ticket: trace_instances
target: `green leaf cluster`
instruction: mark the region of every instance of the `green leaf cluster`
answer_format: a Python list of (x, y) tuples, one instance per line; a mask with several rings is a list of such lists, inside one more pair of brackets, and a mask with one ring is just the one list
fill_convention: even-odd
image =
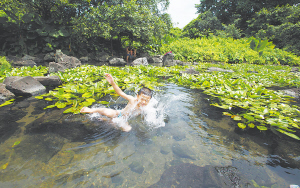
[(158, 82), (159, 78), (153, 76), (159, 71), (163, 73), (170, 72), (172, 71), (165, 68), (156, 69), (155, 67), (146, 67), (142, 66), (130, 67), (125, 67), (121, 68), (105, 66), (98, 67), (96, 66), (85, 65), (74, 69), (68, 69), (63, 73), (54, 73), (51, 75), (57, 75), (63, 80), (63, 85), (53, 90), (46, 94), (37, 97), (35, 98), (47, 100), (52, 104), (45, 108), (51, 108), (55, 107), (59, 108), (63, 108), (67, 107), (63, 113), (79, 113), (81, 108), (85, 106), (90, 106), (95, 103), (107, 104), (106, 100), (101, 102), (101, 98), (108, 94), (112, 95), (116, 95), (114, 90), (104, 77), (105, 72), (113, 75), (115, 81), (121, 89), (128, 89), (136, 91), (138, 89), (143, 85), (151, 89), (156, 90), (158, 87), (164, 85)]
[(236, 63), (265, 64), (278, 64), (299, 65), (300, 61), (299, 57), (289, 52), (284, 51), (274, 47), (274, 45), (266, 40), (262, 40), (253, 38), (253, 37), (248, 39), (246, 38), (241, 39), (225, 38), (213, 36), (205, 37), (193, 39), (185, 38), (180, 38), (162, 46), (160, 53), (163, 54), (164, 52), (171, 51), (175, 54), (175, 58), (182, 61), (199, 62), (213, 62)]
[[(299, 76), (296, 74), (290, 73), (290, 68), (285, 67), (252, 65), (246, 64), (228, 65), (219, 65), (220, 68), (230, 69), (236, 71), (233, 73), (221, 73), (223, 72), (208, 73), (204, 72), (199, 75), (189, 75), (185, 74), (181, 76), (173, 76), (172, 81), (180, 85), (188, 86), (193, 89), (200, 89), (212, 97), (212, 105), (225, 110), (223, 114), (229, 116), (238, 122), (238, 126), (243, 129), (255, 127), (262, 131), (268, 129), (282, 133), (299, 140), (300, 139), (296, 132), (299, 128), (300, 116), (300, 110), (299, 106), (293, 105), (293, 98), (278, 91), (267, 89), (267, 87), (276, 86), (284, 87), (289, 86), (294, 86), (298, 87), (300, 83)], [(203, 71), (203, 69), (212, 66), (211, 64), (202, 64), (197, 67), (198, 71)], [(275, 70), (283, 69), (286, 71), (279, 73)], [(257, 71), (256, 75), (247, 71)]]

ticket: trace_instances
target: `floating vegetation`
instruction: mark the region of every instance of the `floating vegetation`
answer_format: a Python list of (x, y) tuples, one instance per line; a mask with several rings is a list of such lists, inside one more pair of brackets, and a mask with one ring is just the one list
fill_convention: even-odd
[[(116, 82), (122, 90), (128, 89), (136, 91), (143, 85), (155, 90), (164, 85), (160, 78), (169, 77), (167, 81), (193, 89), (201, 89), (206, 94), (211, 96), (211, 105), (224, 109), (223, 115), (229, 116), (237, 122), (237, 126), (242, 129), (252, 128), (256, 128), (262, 131), (270, 129), (272, 131), (279, 132), (295, 139), (300, 140), (297, 130), (299, 129), (300, 113), (299, 106), (293, 105), (294, 98), (281, 92), (268, 89), (268, 87), (299, 87), (300, 83), (300, 76), (296, 73), (291, 73), (291, 67), (285, 66), (276, 66), (245, 64), (216, 64), (202, 63), (194, 67), (183, 66), (161, 67), (148, 66), (122, 67), (96, 66), (86, 65), (73, 69), (68, 69), (64, 72), (52, 73), (52, 75), (58, 75), (64, 84), (46, 93), (35, 98), (46, 100), (51, 104), (45, 108), (55, 108), (65, 109), (63, 113), (72, 113), (77, 114), (83, 106), (90, 106), (95, 103), (106, 104), (108, 102), (100, 100), (107, 94), (116, 95), (115, 91), (107, 82), (104, 78), (104, 73), (108, 73), (112, 74)], [(206, 72), (207, 68), (212, 66), (234, 71), (232, 72)], [(179, 73), (187, 68), (193, 68), (201, 73), (197, 75), (184, 74)], [(32, 73), (23, 70), (22, 76), (32, 75)], [(40, 70), (45, 70), (41, 67)]]

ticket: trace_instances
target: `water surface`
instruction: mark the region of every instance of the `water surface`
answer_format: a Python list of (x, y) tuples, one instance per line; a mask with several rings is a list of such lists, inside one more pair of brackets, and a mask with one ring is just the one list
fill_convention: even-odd
[[(117, 127), (107, 122), (98, 120), (99, 115), (77, 114), (79, 115), (63, 114), (64, 110), (54, 109), (42, 110), (47, 106), (47, 102), (33, 98), (20, 99), (12, 105), (0, 108), (0, 187), (165, 187), (182, 187), (187, 184), (197, 188), (201, 178), (196, 176), (197, 173), (204, 175), (212, 174), (214, 187), (220, 187), (219, 183), (226, 179), (228, 187), (252, 187), (256, 184), (268, 187), (287, 187), (291, 184), (300, 184), (300, 155), (299, 142), (290, 139), (270, 132), (260, 132), (256, 129), (244, 131), (238, 128), (235, 121), (226, 116), (222, 116), (222, 110), (209, 105), (209, 97), (197, 90), (186, 89), (169, 83), (160, 91), (155, 93), (151, 102), (152, 106), (145, 115), (136, 117), (128, 120), (133, 129), (129, 133), (123, 132)], [(110, 101), (110, 108), (124, 108), (124, 101), (107, 96), (105, 100)]]

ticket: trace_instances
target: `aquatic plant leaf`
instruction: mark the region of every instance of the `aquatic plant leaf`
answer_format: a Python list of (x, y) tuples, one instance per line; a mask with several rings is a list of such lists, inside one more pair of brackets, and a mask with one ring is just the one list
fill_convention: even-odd
[(104, 104), (109, 104), (109, 102), (105, 101), (100, 101), (97, 103)]
[(92, 103), (96, 101), (94, 98), (89, 98), (87, 99), (85, 100)]
[(241, 117), (237, 115), (234, 115), (230, 117), (237, 121), (239, 121), (243, 119)]
[(223, 115), (230, 116), (231, 117), (233, 115), (227, 112), (223, 112)]
[(39, 99), (43, 99), (43, 97), (41, 96), (37, 96), (34, 98)]
[(241, 129), (245, 129), (246, 127), (246, 125), (242, 123), (238, 123), (238, 125)]
[(59, 95), (63, 95), (64, 93), (64, 88), (59, 88), (58, 91)]
[(13, 145), (12, 147), (16, 146), (16, 145), (20, 144), (20, 141), (16, 141)]
[(78, 109), (76, 107), (72, 107), (67, 109), (62, 113), (73, 113)]
[(85, 98), (88, 98), (94, 95), (91, 93), (85, 93), (81, 96)]
[(294, 134), (293, 133), (289, 133), (285, 131), (280, 129), (276, 129), (277, 131), (287, 135), (288, 136), (289, 136), (295, 139), (300, 140), (300, 138)]
[(254, 128), (255, 128), (255, 125), (252, 123), (251, 123), (247, 125), (249, 126), (247, 127)]
[(57, 107), (54, 105), (50, 105), (44, 108), (45, 109)]
[(3, 165), (2, 168), (3, 170), (6, 169), (9, 163), (7, 163)]
[(50, 98), (45, 98), (46, 101), (52, 101), (54, 99)]
[(58, 108), (65, 108), (66, 107), (66, 103), (57, 102), (56, 104), (55, 102), (55, 106)]
[(259, 130), (263, 131), (267, 130), (267, 127), (263, 126), (256, 126)]
[(244, 114), (243, 117), (249, 121), (254, 121), (256, 119), (252, 116), (247, 114)]
[(63, 98), (70, 99), (71, 98), (71, 94), (67, 93), (69, 94), (65, 94), (61, 95)]
[(6, 101), (2, 104), (0, 106), (1, 107), (11, 104), (12, 104), (15, 99), (11, 99), (11, 100)]

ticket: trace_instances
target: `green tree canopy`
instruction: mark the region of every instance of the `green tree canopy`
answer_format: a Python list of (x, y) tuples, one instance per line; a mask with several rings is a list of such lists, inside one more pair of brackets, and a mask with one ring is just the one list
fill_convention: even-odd
[(204, 36), (209, 36), (209, 33), (216, 33), (217, 30), (221, 30), (222, 29), (222, 25), (221, 23), (216, 16), (213, 15), (211, 11), (207, 11), (207, 12), (199, 14), (199, 16), (195, 19), (193, 20), (183, 28), (183, 36), (189, 37), (192, 38), (196, 38)]
[(277, 6), (288, 5), (286, 4), (293, 5), (294, 5), (300, 2), (297, 0), (200, 0), (200, 4), (197, 4), (196, 7), (198, 11), (198, 13), (203, 13), (207, 11), (211, 11), (222, 23), (227, 24), (231, 24), (237, 19), (241, 20), (240, 21), (240, 26), (237, 26), (244, 30), (248, 27), (246, 21), (252, 18), (253, 15), (257, 12), (263, 8), (273, 8)]

